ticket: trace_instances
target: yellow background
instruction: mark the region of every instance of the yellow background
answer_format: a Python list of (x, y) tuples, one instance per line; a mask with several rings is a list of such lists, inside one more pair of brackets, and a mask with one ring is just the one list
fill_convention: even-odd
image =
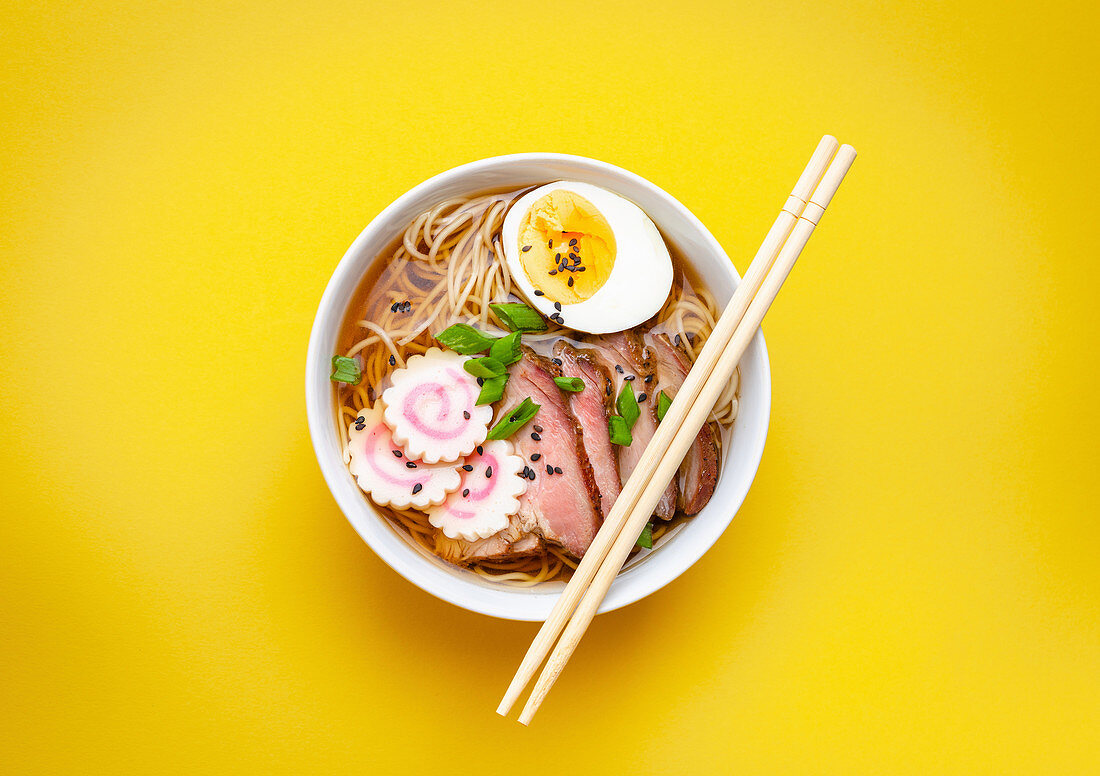
[[(1082, 2), (785, 3), (475, 2), (448, 4), (6, 3), (0, 13), (0, 400), (0, 770), (15, 773), (235, 772), (644, 773), (1086, 773), (1100, 763), (1100, 413), (1097, 400), (1100, 265), (1095, 210), (1098, 122), (1098, 16)], [(386, 568), (355, 535), (328, 495), (307, 440), (302, 385), (307, 335), (320, 294), (338, 258), (371, 217), (412, 184), (462, 161), (525, 149), (580, 153), (623, 165), (665, 187), (700, 215), (742, 270), (824, 131), (858, 147), (860, 157), (766, 323), (775, 386), (771, 432), (755, 486), (729, 531), (693, 570), (644, 602), (598, 620), (530, 730), (492, 712), (536, 627), (472, 615), (429, 597)]]

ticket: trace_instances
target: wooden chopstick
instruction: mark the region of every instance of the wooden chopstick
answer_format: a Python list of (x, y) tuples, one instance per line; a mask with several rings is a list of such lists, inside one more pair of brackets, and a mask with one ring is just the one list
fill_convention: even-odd
[[(676, 427), (674, 439), (654, 470), (648, 469), (645, 487), (601, 566), (580, 600), (572, 617), (557, 643), (519, 718), (524, 725), (529, 723), (578, 644), (665, 489), (709, 414), (793, 266), (856, 156), (855, 148), (845, 145), (840, 148), (795, 226), (736, 329), (713, 371), (708, 375), (696, 401), (690, 406), (683, 424)], [(671, 406), (665, 417), (666, 422), (672, 410)], [(643, 456), (638, 468), (646, 464)]]
[(811, 197), (839, 145), (835, 138), (826, 135), (820, 142), (740, 283), (694, 364), (662, 422), (597, 535), (525, 656), (497, 710), (499, 714), (506, 715), (546, 657), (622, 529), (645, 484), (644, 473), (654, 468), (672, 439), (674, 430), (683, 423), (688, 408), (696, 399), (707, 375), (713, 370), (734, 331)]

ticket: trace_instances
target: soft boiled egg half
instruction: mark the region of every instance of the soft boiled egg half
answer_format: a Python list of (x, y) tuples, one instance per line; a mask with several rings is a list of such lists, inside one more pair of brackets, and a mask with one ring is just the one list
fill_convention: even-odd
[(534, 189), (517, 200), (506, 215), (502, 232), (506, 260), (514, 283), (541, 313), (567, 327), (588, 333), (607, 333), (625, 330), (639, 325), (657, 313), (666, 301), (673, 281), (673, 268), (668, 248), (652, 220), (634, 203), (606, 189), (580, 182), (560, 181)]

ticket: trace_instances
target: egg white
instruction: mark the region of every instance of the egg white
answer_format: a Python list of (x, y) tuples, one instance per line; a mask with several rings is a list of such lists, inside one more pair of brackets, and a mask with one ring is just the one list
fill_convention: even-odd
[(641, 324), (659, 311), (668, 297), (673, 279), (673, 265), (667, 246), (652, 220), (634, 203), (606, 189), (582, 182), (560, 181), (542, 186), (524, 195), (513, 204), (506, 215), (502, 229), (505, 255), (514, 285), (518, 287), (531, 305), (548, 317), (556, 312), (553, 301), (534, 293), (537, 287), (528, 277), (520, 259), (519, 230), (526, 213), (537, 200), (554, 190), (563, 189), (574, 192), (590, 202), (603, 214), (614, 235), (616, 243), (615, 260), (607, 280), (589, 299), (575, 304), (563, 304), (560, 313), (566, 327), (594, 334), (623, 331)]

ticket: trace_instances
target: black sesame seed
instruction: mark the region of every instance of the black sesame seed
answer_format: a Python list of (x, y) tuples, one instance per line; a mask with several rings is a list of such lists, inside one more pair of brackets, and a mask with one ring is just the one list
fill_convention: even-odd
[(463, 488), (462, 494), (463, 498), (468, 497), (470, 491), (468, 488), (464, 489)]
[(535, 441), (541, 441), (541, 436), (537, 433), (533, 432), (530, 436)]
[(544, 292), (540, 290), (536, 289), (534, 292), (535, 297), (536, 296), (543, 296)]
[(548, 464), (546, 466), (546, 471), (548, 475), (550, 475), (554, 474), (554, 467)]
[(548, 248), (552, 248), (553, 246), (553, 241), (554, 240), (550, 239), (548, 241)]
[(582, 266), (576, 269), (577, 272), (582, 272), (586, 271), (586, 268)]
[(575, 237), (569, 241), (569, 246), (576, 246), (578, 241)]
[(562, 366), (563, 365), (563, 361), (559, 358), (552, 358), (551, 360), (554, 364), (558, 366)]
[(463, 411), (463, 416), (465, 420), (470, 420), (471, 418), (469, 411)]
[(628, 375), (624, 377), (624, 380), (630, 382), (634, 381), (636, 379), (636, 375)]
[(395, 356), (391, 354), (389, 357), (388, 361), (391, 366), (395, 366), (396, 362)]
[(606, 395), (611, 396), (612, 394), (612, 385), (610, 381), (607, 381), (606, 386)]
[(402, 451), (396, 449), (392, 451), (395, 457), (400, 458), (402, 457)]
[(476, 449), (478, 455), (482, 455), (484, 451), (483, 446), (479, 445)]
[(553, 469), (555, 474), (562, 474), (563, 472), (562, 468), (559, 466), (555, 466)]
[(391, 306), (391, 312), (396, 312), (398, 307), (397, 303), (393, 303)]
[(573, 287), (574, 283), (574, 279), (571, 277), (569, 277), (567, 283), (568, 287)]
[(638, 397), (638, 402), (640, 403), (645, 401), (647, 397), (647, 393), (640, 393)]
[(679, 347), (682, 343), (682, 338), (680, 334), (676, 334), (674, 340), (675, 344)]
[(622, 374), (624, 373), (624, 370), (621, 365), (615, 364), (615, 369), (617, 373)]
[(541, 457), (541, 453), (535, 453), (530, 456), (530, 460), (533, 462), (537, 462)]
[(528, 479), (532, 480), (532, 481), (536, 478), (536, 474), (534, 470), (532, 469), (528, 471)]
[(521, 248), (521, 252), (526, 252), (530, 250), (531, 250), (532, 246), (530, 245), (526, 245)]
[(644, 382), (649, 383), (652, 381), (654, 376), (651, 374), (649, 375), (648, 375), (644, 378)]
[(413, 487), (412, 492), (414, 495), (418, 493), (423, 489), (423, 485), (419, 483), (418, 483)]
[(477, 377), (477, 383), (479, 387), (484, 385), (484, 378), (480, 377)]
[(536, 424), (533, 425), (533, 430), (536, 432), (541, 434), (544, 430), (540, 425)]
[(555, 254), (555, 261), (559, 263), (561, 263), (562, 259), (562, 257), (560, 253), (556, 253), (558, 254)]
[(550, 270), (548, 274), (552, 276), (558, 274), (558, 270), (554, 269), (556, 270)]
[(464, 471), (470, 472), (473, 470), (473, 466), (469, 464), (466, 464), (461, 467)]
[(555, 302), (554, 305), (555, 310), (559, 311), (560, 312), (562, 308), (560, 302)]
[(580, 258), (577, 254), (573, 253), (569, 253), (568, 258), (572, 259), (574, 263), (580, 262)]
[(492, 474), (493, 471), (491, 466), (488, 466), (485, 474), (486, 478), (491, 478)]
[(417, 468), (416, 462), (408, 461), (405, 464), (407, 468), (413, 469)]

